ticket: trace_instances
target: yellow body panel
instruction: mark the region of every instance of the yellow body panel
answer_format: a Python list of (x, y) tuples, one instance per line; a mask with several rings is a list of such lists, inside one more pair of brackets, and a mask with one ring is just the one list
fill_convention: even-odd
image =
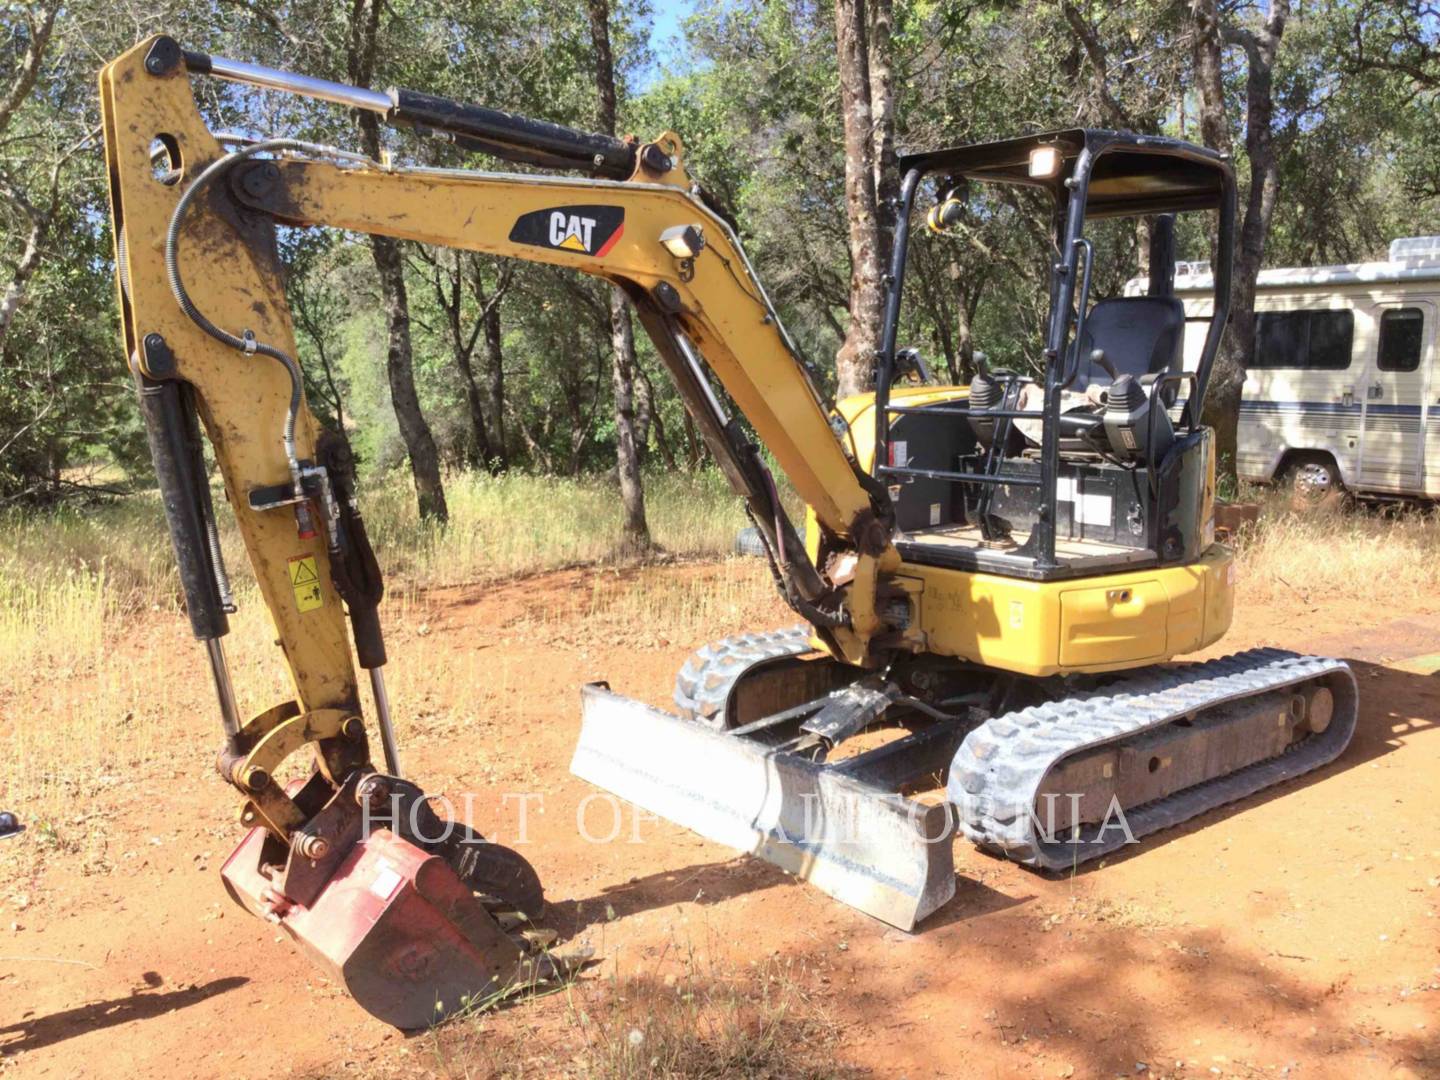
[(1158, 662), (1201, 649), (1219, 639), (1230, 627), (1233, 565), (1231, 551), (1215, 544), (1195, 564), (1108, 574), (1103, 577), (1044, 582), (904, 563), (900, 574), (918, 583), (918, 626), (924, 632), (928, 651), (1016, 673), (1035, 676), (1114, 670)]
[[(874, 394), (864, 393), (841, 399), (835, 406), (848, 425), (850, 444), (857, 459), (867, 471), (873, 465), (875, 440), (875, 421)], [(969, 400), (969, 387), (943, 385), (899, 385), (891, 388), (890, 403), (916, 406)]]
[[(195, 386), (197, 402), (262, 598), (272, 618), (302, 713), (336, 709), (354, 713), (360, 705), (343, 605), (333, 591), (325, 541), (299, 538), (292, 514), (251, 510), (246, 493), (256, 487), (286, 483), (289, 477), (280, 438), (289, 399), (289, 379), (279, 364), (226, 348), (202, 332), (179, 308), (168, 286), (162, 249), (166, 228), (187, 182), (223, 153), (196, 110), (187, 77), (153, 78), (144, 69), (146, 42), (103, 69), (99, 83), (118, 260), (129, 286), (117, 295), (126, 356), (143, 367), (140, 343), (147, 334), (161, 334), (175, 355), (177, 375)], [(183, 266), (207, 316), (222, 327), (252, 329), (257, 337), (295, 355), (295, 340), (280, 269), (270, 250), (214, 214), (192, 213), (185, 229)], [(186, 173), (179, 184), (159, 180), (150, 158), (151, 140), (163, 133), (175, 139)], [(299, 457), (312, 458), (321, 426), (303, 403), (295, 429)], [(304, 559), (315, 569), (319, 593), (297, 594), (290, 561)], [(122, 232), (127, 241), (123, 252), (118, 246)]]

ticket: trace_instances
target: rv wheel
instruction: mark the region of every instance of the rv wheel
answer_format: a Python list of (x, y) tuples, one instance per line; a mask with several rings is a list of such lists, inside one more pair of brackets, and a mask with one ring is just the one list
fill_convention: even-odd
[(1290, 464), (1285, 473), (1285, 485), (1288, 490), (1292, 507), (1297, 510), (1315, 510), (1336, 508), (1344, 502), (1345, 490), (1334, 460), (1322, 454), (1312, 457), (1300, 458)]

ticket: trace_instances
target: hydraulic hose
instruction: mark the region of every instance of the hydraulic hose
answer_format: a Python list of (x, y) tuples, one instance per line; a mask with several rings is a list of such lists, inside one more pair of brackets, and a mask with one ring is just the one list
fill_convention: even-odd
[(205, 333), (228, 346), (248, 354), (259, 354), (279, 362), (290, 377), (290, 398), (282, 434), (282, 441), (294, 495), (298, 498), (304, 497), (301, 471), (296, 450), (295, 433), (302, 396), (302, 375), (297, 362), (285, 352), (267, 343), (257, 341), (252, 331), (245, 329), (238, 336), (219, 327), (197, 308), (185, 289), (179, 266), (179, 239), (185, 216), (200, 194), (220, 176), (241, 161), (262, 153), (286, 150), (300, 150), (319, 156), (366, 164), (375, 164), (363, 155), (294, 139), (285, 138), (259, 142), (228, 154), (209, 165), (184, 192), (171, 218), (165, 240), (164, 257), (167, 276), (171, 291), (182, 311)]

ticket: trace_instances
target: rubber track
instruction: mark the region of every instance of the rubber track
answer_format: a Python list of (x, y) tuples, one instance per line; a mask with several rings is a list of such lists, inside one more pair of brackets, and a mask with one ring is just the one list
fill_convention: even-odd
[(755, 665), (783, 657), (802, 655), (813, 650), (810, 640), (812, 629), (807, 624), (773, 631), (736, 635), (707, 644), (695, 653), (683, 666), (677, 676), (673, 699), (682, 716), (718, 730), (724, 730), (727, 700), (736, 682)]
[(1273, 690), (1319, 682), (1334, 692), (1334, 715), (1326, 731), (1294, 744), (1281, 754), (1126, 811), (1130, 834), (1137, 839), (1313, 770), (1335, 759), (1347, 746), (1356, 726), (1358, 693), (1353, 673), (1343, 661), (1303, 656), (1276, 649), (1257, 649), (1194, 665), (1158, 669), (1097, 691), (991, 718), (968, 735), (953, 760), (947, 792), (957, 809), (960, 830), (973, 842), (1023, 864), (1048, 870), (1064, 870), (1114, 851), (1128, 840), (1116, 819), (1099, 837), (1097, 826), (1077, 843), (1045, 838), (1030, 810), (1042, 781), (1063, 757), (1154, 729), (1195, 712)]

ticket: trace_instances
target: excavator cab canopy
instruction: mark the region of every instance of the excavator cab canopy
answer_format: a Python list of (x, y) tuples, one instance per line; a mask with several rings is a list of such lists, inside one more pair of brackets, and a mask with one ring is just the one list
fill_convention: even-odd
[(997, 141), (903, 155), (898, 165), (902, 176), (912, 173), (948, 175), (978, 182), (1020, 184), (1048, 190), (1058, 204), (1063, 202), (1083, 156), (1088, 167), (1085, 217), (1135, 216), (1221, 208), (1233, 179), (1227, 159), (1213, 151), (1174, 139), (1094, 129), (1066, 129)]
[[(901, 554), (914, 561), (1041, 579), (1093, 576), (1118, 566), (1164, 565), (1195, 557), (1208, 543), (1206, 502), (1193, 502), (1189, 492), (1206, 484), (1213, 457), (1212, 436), (1199, 425), (1200, 409), (1228, 314), (1236, 198), (1233, 171), (1227, 157), (1176, 139), (1096, 129), (1064, 129), (1004, 140), (903, 155), (898, 163), (903, 179), (876, 387), (874, 470), (899, 504)], [(904, 366), (897, 340), (912, 225), (922, 184), (939, 198), (923, 217), (931, 232), (942, 234), (979, 220), (965, 202), (981, 185), (1013, 185), (1050, 194), (1053, 250), (1047, 255), (1049, 310), (1039, 372), (989, 371), (982, 366), (964, 403), (891, 404), (890, 385)], [(1198, 358), (1188, 369), (1183, 359), (1186, 315), (1173, 293), (1174, 216), (1191, 212), (1211, 214), (1216, 239), (1213, 311)], [(1085, 230), (1091, 218), (1144, 218), (1149, 220), (1151, 278), (1146, 296), (1091, 299), (1095, 249)]]

